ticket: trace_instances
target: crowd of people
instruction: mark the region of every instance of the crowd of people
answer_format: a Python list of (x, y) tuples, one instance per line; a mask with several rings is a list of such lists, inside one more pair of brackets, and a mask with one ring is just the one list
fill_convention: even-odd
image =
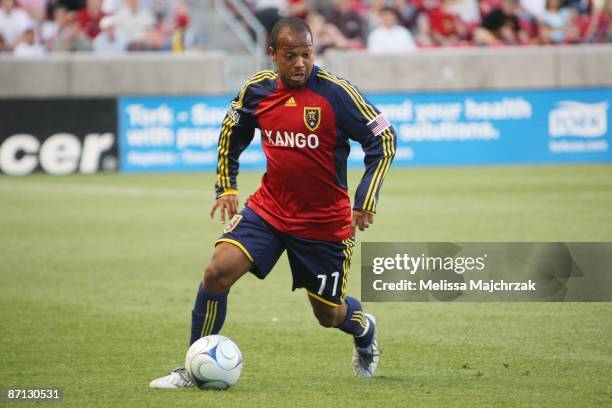
[[(399, 53), (412, 52), (419, 48), (444, 47), (534, 45), (588, 43), (612, 43), (612, 0), (293, 0), (246, 0), (247, 5), (268, 31), (283, 16), (296, 16), (307, 20), (313, 32), (317, 54), (321, 54), (330, 49), (368, 50), (373, 53)], [(121, 53), (131, 51), (171, 51), (178, 52), (202, 49), (190, 20), (189, 8), (185, 0), (0, 0), (0, 52), (11, 53), (17, 56), (41, 56), (51, 52), (91, 51), (97, 53)]]
[(36, 57), (55, 52), (74, 52), (85, 51), (107, 54), (143, 50), (180, 52), (199, 48), (194, 29), (190, 26), (189, 9), (187, 3), (183, 0), (0, 0), (0, 51), (23, 57)]
[(318, 54), (330, 49), (365, 49), (373, 53), (400, 53), (411, 52), (419, 48), (444, 47), (532, 45), (591, 43), (612, 43), (612, 0), (334, 0), (330, 1), (294, 0), (252, 0), (249, 4), (266, 29), (284, 14), (305, 18), (313, 30)]

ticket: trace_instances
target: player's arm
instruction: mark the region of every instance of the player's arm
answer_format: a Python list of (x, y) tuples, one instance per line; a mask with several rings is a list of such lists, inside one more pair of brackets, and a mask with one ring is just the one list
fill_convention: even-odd
[(246, 149), (253, 139), (255, 127), (253, 117), (244, 105), (246, 88), (231, 103), (223, 122), (218, 144), (217, 179), (215, 186), (216, 198), (209, 215), (214, 218), (215, 211), (219, 208), (221, 221), (224, 223), (226, 219), (230, 219), (238, 212), (238, 193), (237, 178), (239, 167), (239, 156)]
[(357, 227), (362, 231), (373, 223), (380, 191), (385, 177), (394, 157), (396, 148), (396, 134), (393, 128), (380, 112), (366, 98), (362, 96), (356, 88), (344, 81), (342, 87), (341, 98), (343, 110), (341, 117), (341, 125), (350, 138), (360, 143), (364, 151), (365, 172), (356, 190), (353, 208), (352, 228), (354, 232)]

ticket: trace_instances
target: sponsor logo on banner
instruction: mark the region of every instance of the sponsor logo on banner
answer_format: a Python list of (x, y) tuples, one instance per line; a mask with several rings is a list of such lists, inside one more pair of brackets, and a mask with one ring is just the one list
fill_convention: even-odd
[[(99, 170), (101, 158), (112, 149), (115, 144), (115, 135), (111, 133), (97, 134), (87, 134), (82, 142), (77, 136), (69, 133), (59, 133), (52, 135), (43, 141), (32, 135), (23, 133), (10, 136), (0, 145), (0, 169), (7, 175), (26, 175), (35, 171), (39, 166), (45, 172), (55, 175), (62, 175), (76, 172), (87, 173), (94, 173)], [(107, 157), (102, 163), (102, 169), (116, 170), (116, 158)]]
[(116, 101), (112, 99), (98, 99), (78, 98), (72, 99), (51, 98), (41, 99), (0, 100), (0, 110), (2, 118), (0, 122), (0, 169), (4, 174), (18, 176), (40, 171), (55, 175), (63, 175), (77, 172), (84, 173), (94, 173), (98, 171), (115, 171), (118, 166), (117, 137), (117, 116)]
[(557, 103), (557, 108), (553, 110), (549, 113), (549, 133), (551, 137), (576, 136), (576, 137), (593, 138), (604, 136), (607, 132), (607, 111), (609, 106), (607, 102), (593, 103), (592, 104), (573, 101), (562, 101)]
[[(556, 108), (550, 112), (548, 125), (550, 138), (549, 149), (552, 153), (574, 153), (607, 152), (610, 144), (604, 138), (608, 131), (607, 112), (609, 106), (607, 102), (591, 103), (585, 103), (574, 101), (561, 101), (556, 104)], [(583, 140), (574, 140), (580, 138)]]

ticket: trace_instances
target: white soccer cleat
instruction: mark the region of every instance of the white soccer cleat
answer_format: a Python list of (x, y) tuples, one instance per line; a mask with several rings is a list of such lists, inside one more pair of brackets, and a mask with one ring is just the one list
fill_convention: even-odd
[(151, 382), (150, 385), (151, 388), (167, 389), (188, 388), (194, 386), (186, 371), (185, 367), (178, 367), (167, 375), (156, 379)]
[(374, 325), (374, 333), (371, 344), (366, 347), (357, 347), (355, 344), (352, 361), (354, 374), (358, 377), (367, 378), (373, 377), (379, 361), (380, 349), (377, 341), (376, 332), (376, 320), (371, 314), (364, 314), (369, 321), (369, 323)]

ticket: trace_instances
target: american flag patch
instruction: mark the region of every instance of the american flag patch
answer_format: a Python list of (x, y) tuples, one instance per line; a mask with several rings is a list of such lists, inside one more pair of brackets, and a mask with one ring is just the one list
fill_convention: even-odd
[(387, 119), (385, 119), (381, 113), (377, 116), (371, 121), (367, 124), (368, 127), (374, 135), (375, 136), (377, 136), (387, 129), (391, 126)]

